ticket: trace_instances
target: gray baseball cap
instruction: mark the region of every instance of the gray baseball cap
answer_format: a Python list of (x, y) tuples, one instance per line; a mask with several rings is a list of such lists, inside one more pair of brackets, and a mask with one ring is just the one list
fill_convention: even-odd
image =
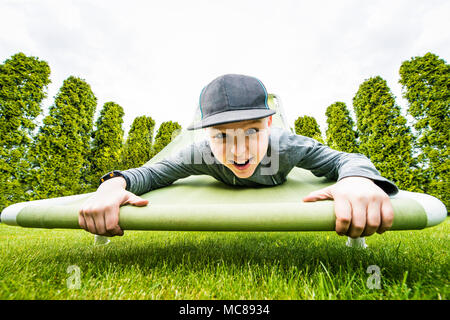
[(199, 104), (201, 115), (201, 120), (191, 125), (186, 129), (192, 130), (240, 121), (251, 120), (267, 117), (277, 112), (268, 107), (267, 102), (268, 97), (267, 92), (262, 82), (253, 77), (235, 74), (228, 74), (216, 78), (203, 89), (200, 95)]

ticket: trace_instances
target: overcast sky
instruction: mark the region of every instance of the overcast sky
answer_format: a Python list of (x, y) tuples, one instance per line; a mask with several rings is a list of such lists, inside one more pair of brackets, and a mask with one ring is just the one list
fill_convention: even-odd
[(332, 103), (343, 100), (352, 111), (352, 99), (361, 83), (370, 77), (379, 75), (387, 81), (399, 104), (404, 108), (398, 72), (402, 61), (432, 52), (449, 62), (450, 54), (450, 0), (410, 0), (286, 1), (238, 0), (216, 1), (132, 1), (0, 0), (0, 62), (19, 52), (38, 57), (48, 62), (51, 68), (51, 81), (44, 107), (48, 108), (65, 79), (71, 75), (82, 77), (89, 83), (98, 100), (97, 115), (105, 102), (113, 101), (125, 108), (124, 128), (127, 132), (134, 118), (141, 115), (150, 115), (158, 125), (165, 120), (178, 121), (184, 128), (191, 122), (201, 89), (217, 76), (228, 73), (248, 74), (259, 78), (271, 93), (276, 93), (281, 97), (286, 114), (291, 123), (300, 115), (310, 115), (317, 119), (324, 134), (326, 126), (325, 110)]

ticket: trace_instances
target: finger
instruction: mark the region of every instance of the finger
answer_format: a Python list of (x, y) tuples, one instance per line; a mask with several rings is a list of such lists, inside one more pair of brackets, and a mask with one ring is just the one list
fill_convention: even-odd
[(355, 200), (351, 202), (352, 210), (352, 218), (350, 227), (348, 231), (347, 235), (353, 238), (357, 238), (360, 237), (364, 230), (366, 222), (367, 206), (367, 204), (363, 201), (359, 200)]
[(106, 223), (106, 211), (103, 216), (103, 221), (105, 228), (105, 233), (101, 235), (109, 237), (112, 237), (116, 234), (113, 234), (107, 230)]
[(78, 217), (78, 222), (81, 228), (87, 231), (88, 231), (85, 219), (84, 218), (83, 212), (81, 211), (80, 210)]
[(149, 201), (138, 196), (133, 195), (123, 204), (129, 204), (137, 206), (145, 206), (147, 205)]
[(95, 219), (93, 219), (96, 227), (96, 234), (101, 235), (106, 235), (107, 232), (105, 224), (105, 220), (104, 215), (105, 217), (105, 212), (101, 212), (95, 216)]
[(333, 199), (333, 197), (328, 187), (323, 189), (317, 190), (312, 192), (306, 196), (302, 199), (305, 202), (314, 202), (320, 200), (324, 200)]
[(365, 228), (363, 234), (363, 236), (369, 236), (375, 233), (379, 227), (380, 226), (381, 218), (381, 201), (372, 201), (368, 203), (367, 212), (367, 219)]
[(117, 206), (111, 206), (106, 209), (105, 214), (105, 221), (106, 231), (113, 236), (116, 235), (122, 236), (124, 231), (120, 228), (119, 223), (119, 207)]
[(394, 218), (394, 211), (392, 205), (392, 204), (389, 198), (383, 200), (381, 208), (381, 222), (380, 226), (377, 231), (380, 235), (381, 234), (387, 230), (389, 230), (392, 226)]
[(351, 222), (352, 214), (352, 210), (350, 202), (346, 199), (340, 198), (336, 198), (334, 204), (334, 209), (336, 217), (336, 224), (335, 228), (336, 232), (340, 235), (342, 235), (346, 234), (350, 226)]
[(84, 213), (84, 215), (83, 215), (86, 222), (87, 230), (88, 231), (94, 234), (97, 234), (97, 229), (96, 231), (95, 223), (91, 215)]

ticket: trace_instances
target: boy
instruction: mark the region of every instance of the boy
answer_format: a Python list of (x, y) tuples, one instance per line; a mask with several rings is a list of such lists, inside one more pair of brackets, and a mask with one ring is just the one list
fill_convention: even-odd
[(336, 184), (311, 193), (302, 200), (306, 202), (333, 199), (336, 218), (336, 232), (340, 235), (347, 235), (353, 238), (371, 235), (376, 232), (381, 234), (392, 226), (393, 210), (388, 194), (394, 194), (399, 191), (394, 184), (381, 176), (370, 161), (364, 155), (339, 152), (331, 149), (310, 138), (294, 134), (281, 128), (272, 128), (272, 115), (276, 112), (267, 106), (267, 93), (263, 84), (257, 79), (249, 76), (229, 74), (216, 78), (201, 91), (200, 100), (201, 121), (187, 128), (191, 130), (203, 128), (208, 133), (208, 139), (191, 145), (172, 157), (151, 165), (123, 171), (114, 171), (103, 176), (98, 190), (84, 204), (79, 213), (79, 224), (85, 230), (95, 234), (107, 236), (124, 235), (119, 225), (119, 206), (127, 204), (142, 206), (148, 205), (148, 201), (139, 197), (143, 193), (169, 185), (179, 179), (192, 175), (209, 175), (226, 184), (249, 187), (272, 186), (285, 182), (288, 174), (294, 166), (300, 167), (310, 170), (317, 176), (325, 176), (331, 179), (338, 180)]

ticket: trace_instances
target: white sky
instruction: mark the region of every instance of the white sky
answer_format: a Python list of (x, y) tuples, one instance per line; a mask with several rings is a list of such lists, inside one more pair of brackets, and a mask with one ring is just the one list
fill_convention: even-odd
[(277, 93), (281, 98), (290, 124), (299, 116), (307, 114), (317, 119), (324, 134), (326, 127), (325, 109), (332, 103), (343, 100), (352, 111), (352, 99), (361, 83), (370, 77), (379, 75), (385, 79), (402, 107), (407, 106), (401, 96), (398, 71), (402, 62), (430, 51), (449, 62), (450, 50), (450, 0), (404, 0), (274, 1), (251, 0), (203, 1), (136, 1), (0, 0), (0, 63), (19, 51), (37, 57), (48, 62), (52, 72), (45, 109), (51, 104), (64, 79), (72, 75), (81, 77), (89, 83), (98, 100), (97, 115), (105, 102), (113, 101), (125, 108), (124, 128), (127, 132), (134, 118), (141, 115), (150, 115), (156, 122), (156, 130), (161, 122), (170, 120), (179, 122), (184, 128), (191, 122), (201, 89), (217, 76), (228, 73), (246, 74), (259, 78), (271, 93)]

